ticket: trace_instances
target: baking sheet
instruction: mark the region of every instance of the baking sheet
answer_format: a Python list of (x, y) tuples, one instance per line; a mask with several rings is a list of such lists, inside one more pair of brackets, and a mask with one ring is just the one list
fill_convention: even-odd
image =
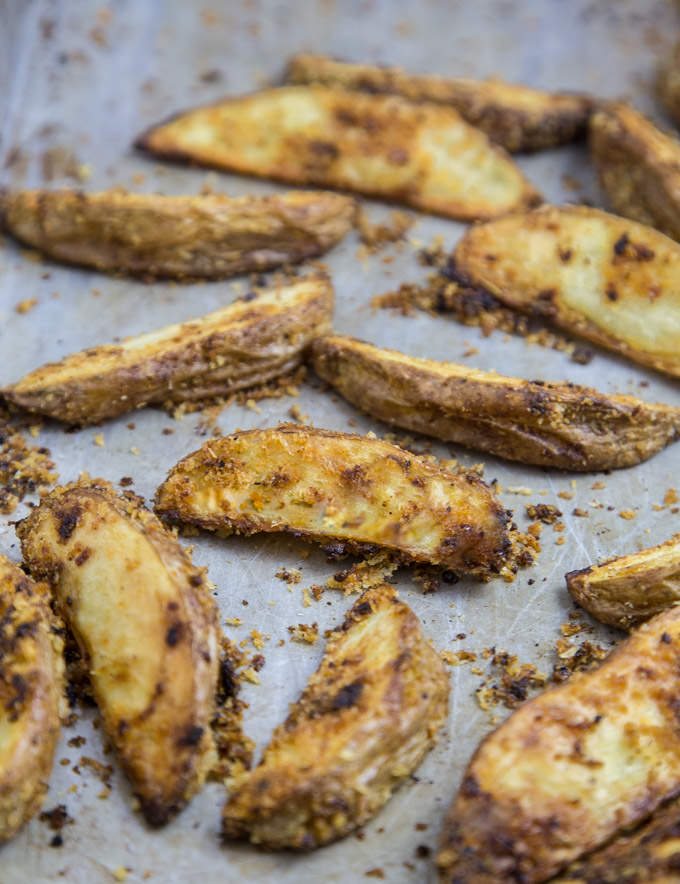
[[(130, 149), (133, 136), (176, 110), (254, 88), (280, 76), (288, 55), (310, 49), (356, 60), (396, 63), (414, 71), (484, 77), (492, 74), (538, 86), (584, 89), (609, 97), (624, 96), (664, 123), (649, 91), (657, 60), (675, 39), (680, 18), (676, 5), (661, 0), (488, 2), (357, 0), (296, 3), (273, 0), (194, 4), (183, 2), (0, 1), (0, 184), (74, 186), (73, 174), (90, 190), (120, 185), (139, 192), (196, 193), (206, 184), (234, 195), (282, 190), (268, 182), (156, 163)], [(210, 783), (167, 828), (153, 832), (130, 809), (131, 791), (116, 768), (110, 797), (99, 798), (103, 783), (84, 766), (78, 776), (72, 769), (83, 754), (115, 765), (89, 712), (62, 734), (45, 808), (64, 803), (75, 822), (64, 829), (61, 849), (48, 846), (53, 833), (37, 818), (0, 851), (0, 882), (111, 882), (116, 870), (127, 869), (127, 881), (360, 881), (377, 868), (390, 883), (435, 879), (425, 848), (435, 849), (440, 824), (473, 749), (493, 723), (475, 701), (474, 690), (483, 679), (465, 664), (451, 669), (451, 707), (447, 730), (436, 748), (363, 833), (309, 855), (263, 854), (248, 847), (222, 847), (218, 835), (223, 788)], [(546, 526), (538, 563), (511, 582), (460, 583), (426, 596), (402, 570), (397, 584), (438, 649), (480, 651), (489, 646), (504, 648), (548, 673), (556, 659), (554, 646), (571, 606), (564, 585), (564, 571), (662, 541), (680, 529), (679, 515), (652, 509), (677, 482), (678, 448), (671, 446), (645, 464), (609, 475), (574, 475), (514, 465), (452, 446), (434, 445), (433, 451), (471, 465), (484, 461), (486, 480), (497, 478), (521, 528), (529, 524), (523, 509), (528, 501), (555, 504), (564, 512), (564, 543)], [(417, 214), (409, 245), (365, 257), (354, 233), (326, 257), (337, 293), (336, 329), (418, 356), (449, 359), (531, 378), (565, 379), (680, 405), (679, 384), (599, 350), (589, 365), (576, 365), (565, 355), (497, 332), (488, 337), (445, 318), (405, 317), (369, 308), (372, 296), (425, 276), (414, 251), (438, 234), (448, 248), (458, 240), (464, 225)], [(0, 251), (0, 385), (10, 382), (48, 359), (215, 310), (245, 291), (246, 280), (199, 285), (145, 284), (29, 260), (17, 244), (7, 241)], [(325, 581), (337, 568), (318, 552), (290, 538), (262, 537), (222, 539), (193, 537), (195, 561), (209, 566), (223, 617), (240, 617), (244, 626), (225, 629), (238, 642), (254, 628), (267, 635), (260, 686), (246, 685), (246, 732), (262, 746), (318, 664), (323, 648), (288, 642), (288, 625), (317, 622), (321, 631), (339, 622), (352, 600), (330, 590), (309, 608), (303, 605), (302, 588)], [(133, 476), (135, 491), (149, 498), (174, 462), (203, 443), (197, 413), (177, 422), (160, 410), (147, 409), (77, 434), (46, 424), (38, 440), (51, 449), (63, 482), (84, 471), (113, 480)], [(232, 404), (216, 422), (222, 431), (276, 425), (296, 403), (315, 426), (384, 434), (388, 429), (316, 387), (304, 385), (298, 399), (263, 400), (258, 411)], [(604, 206), (581, 145), (518, 159), (527, 176), (554, 202), (585, 199)], [(6, 518), (0, 524), (0, 551), (20, 559), (14, 531)], [(282, 567), (302, 569), (303, 581), (290, 589), (274, 573)], [(386, 219), (390, 208), (366, 200), (370, 220)], [(18, 314), (16, 303), (32, 296), (39, 300), (32, 312)], [(610, 643), (616, 634), (597, 628), (593, 638)], [(590, 511), (589, 519), (570, 516), (575, 506)], [(67, 745), (76, 734), (87, 738), (80, 749)], [(634, 509), (637, 518), (624, 521), (621, 509)], [(514, 486), (532, 489), (529, 496), (509, 492)], [(500, 706), (492, 711), (499, 720), (508, 712)]]

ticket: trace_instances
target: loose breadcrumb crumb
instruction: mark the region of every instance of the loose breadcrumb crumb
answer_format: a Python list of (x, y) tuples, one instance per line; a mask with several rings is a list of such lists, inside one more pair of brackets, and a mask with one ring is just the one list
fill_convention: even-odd
[(37, 297), (31, 297), (18, 302), (15, 306), (15, 312), (19, 314), (25, 314), (31, 311), (39, 302)]
[(286, 627), (291, 635), (291, 640), (296, 642), (313, 644), (317, 641), (319, 634), (318, 624), (315, 622), (310, 625), (302, 623)]
[(463, 650), (458, 651), (442, 650), (440, 654), (441, 659), (448, 665), (453, 666), (457, 666), (464, 663), (476, 661), (477, 657), (476, 653)]
[(628, 509), (624, 509), (619, 512), (619, 517), (625, 520), (632, 520), (636, 518), (636, 514), (634, 510)]

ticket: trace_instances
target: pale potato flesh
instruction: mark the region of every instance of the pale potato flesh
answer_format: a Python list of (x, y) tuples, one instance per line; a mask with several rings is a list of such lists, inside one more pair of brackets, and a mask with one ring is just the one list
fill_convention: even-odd
[(213, 396), (224, 396), (279, 376), (299, 365), (305, 350), (315, 336), (329, 330), (333, 311), (333, 288), (325, 276), (313, 276), (298, 281), (253, 293), (211, 314), (127, 339), (121, 343), (90, 348), (36, 369), (2, 391), (6, 399), (21, 407), (70, 424), (86, 425), (119, 415), (148, 404), (200, 399)]
[(223, 832), (227, 838), (248, 838), (254, 843), (270, 848), (310, 849), (347, 835), (375, 815), (436, 742), (437, 732), (446, 719), (449, 684), (443, 663), (423, 635), (418, 619), (391, 586), (383, 585), (366, 591), (350, 610), (343, 624), (332, 632), (319, 668), (285, 720), (275, 731), (258, 767), (242, 778), (223, 810)]
[(51, 581), (61, 610), (81, 648), (105, 729), (129, 778), (147, 821), (157, 826), (168, 821), (201, 786), (214, 757), (214, 740), (209, 726), (214, 713), (218, 665), (218, 636), (217, 611), (202, 570), (194, 566), (180, 544), (131, 493), (118, 497), (108, 483), (96, 480), (55, 489), (17, 528), (24, 556), (32, 572)]
[(375, 418), (411, 430), (492, 453), (510, 460), (580, 471), (610, 469), (638, 464), (680, 436), (680, 409), (660, 404), (652, 405), (627, 395), (608, 396), (595, 390), (568, 383), (533, 382), (482, 371), (460, 364), (415, 358), (344, 336), (323, 336), (312, 344), (312, 363), (316, 372), (347, 399)]
[(593, 102), (587, 95), (550, 92), (496, 79), (480, 80), (407, 73), (399, 68), (342, 62), (326, 56), (304, 53), (292, 57), (288, 67), (286, 80), (295, 84), (318, 84), (375, 93), (397, 94), (414, 102), (433, 102), (454, 108), (467, 121), (485, 132), (491, 140), (510, 151), (532, 151), (563, 144), (576, 138), (585, 131)]
[(662, 544), (583, 569), (569, 572), (565, 576), (568, 590), (576, 602), (594, 617), (605, 624), (628, 630), (664, 610), (680, 603), (680, 536), (676, 536)]
[(146, 278), (169, 277), (178, 279), (221, 278), (250, 271), (256, 272), (320, 255), (341, 239), (352, 225), (356, 207), (353, 198), (327, 192), (293, 192), (277, 195), (232, 197), (214, 194), (194, 196), (165, 196), (154, 194), (134, 194), (116, 190), (88, 194), (71, 190), (31, 190), (0, 193), (0, 225), (16, 238), (58, 260), (93, 267), (104, 272), (132, 274)]
[(590, 153), (601, 183), (615, 212), (655, 228), (676, 240), (680, 240), (680, 142), (676, 136), (662, 131), (632, 107), (621, 103), (607, 103), (599, 107), (590, 122)]
[(47, 789), (60, 728), (60, 713), (63, 702), (63, 676), (62, 641), (54, 630), (58, 626), (50, 609), (50, 598), (47, 586), (35, 582), (26, 576), (22, 570), (4, 556), (0, 556), (0, 843), (12, 837), (42, 806)]
[(511, 717), (481, 743), (471, 761), (445, 823), (438, 858), (441, 880), (458, 884), (486, 884), (521, 881), (531, 884), (546, 881), (574, 860), (609, 841), (617, 833), (645, 819), (659, 805), (680, 791), (680, 730), (677, 717), (677, 699), (680, 688), (680, 608), (673, 608), (648, 621), (621, 644), (597, 670), (572, 675), (567, 683), (548, 690), (521, 706)]
[(483, 132), (468, 125), (455, 110), (431, 104), (417, 105), (396, 96), (371, 95), (317, 86), (289, 86), (222, 101), (218, 104), (190, 110), (150, 130), (140, 138), (137, 145), (159, 156), (192, 160), (246, 174), (272, 178), (294, 184), (315, 185), (353, 191), (400, 202), (422, 210), (460, 219), (490, 218), (541, 202), (538, 194), (507, 155), (491, 143)]
[(228, 533), (286, 532), (325, 543), (332, 554), (385, 548), (404, 561), (428, 562), (482, 577), (497, 573), (509, 553), (507, 525), (509, 516), (491, 490), (474, 474), (452, 474), (397, 446), (372, 438), (285, 424), (275, 429), (243, 431), (211, 441), (176, 464), (156, 493), (156, 512), (170, 521)]
[(589, 207), (547, 207), (524, 214), (515, 215), (469, 229), (455, 249), (452, 274), (464, 285), (483, 288), (514, 309), (545, 317), (563, 328), (665, 373), (680, 377), (680, 246), (659, 232), (634, 222)]

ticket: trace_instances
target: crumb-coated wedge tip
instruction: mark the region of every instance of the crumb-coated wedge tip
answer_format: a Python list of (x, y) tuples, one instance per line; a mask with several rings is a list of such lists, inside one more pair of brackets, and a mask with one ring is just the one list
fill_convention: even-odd
[(565, 575), (568, 590), (573, 599), (599, 621), (618, 628), (628, 630), (664, 610), (680, 603), (680, 534), (662, 544), (582, 569), (569, 572)]
[(372, 818), (433, 746), (447, 713), (448, 677), (441, 659), (423, 636), (418, 619), (392, 587), (382, 585), (365, 592), (353, 606), (342, 625), (332, 631), (321, 664), (296, 703), (292, 705), (287, 719), (276, 729), (259, 765), (237, 784), (223, 811), (223, 832), (226, 838), (247, 838), (264, 848), (312, 849), (342, 837)]
[(25, 560), (33, 573), (50, 581), (62, 612), (81, 648), (106, 733), (112, 742), (149, 824), (163, 825), (199, 790), (214, 759), (214, 743), (210, 725), (214, 711), (218, 666), (218, 614), (203, 570), (193, 565), (186, 551), (132, 492), (118, 496), (104, 480), (90, 480), (55, 489), (17, 527)]
[(576, 93), (552, 92), (506, 82), (495, 78), (483, 80), (408, 73), (399, 68), (349, 63), (321, 55), (303, 53), (292, 57), (287, 68), (286, 79), (293, 84), (311, 83), (375, 93), (397, 94), (414, 102), (433, 102), (454, 108), (469, 123), (485, 132), (491, 140), (511, 152), (540, 150), (566, 143), (579, 137), (585, 132), (594, 101), (589, 96)]
[(4, 556), (0, 556), (0, 843), (12, 837), (41, 807), (47, 790), (60, 728), (60, 715), (63, 705), (63, 643), (50, 607), (49, 587), (42, 583), (34, 583), (23, 571)]
[(419, 105), (394, 95), (374, 95), (340, 89), (304, 85), (270, 89), (184, 112), (143, 134), (136, 145), (161, 157), (190, 161), (298, 185), (330, 187), (399, 202), (424, 211), (464, 220), (494, 217), (539, 203), (542, 199), (508, 155), (451, 108), (430, 104)]
[(676, 136), (662, 131), (631, 106), (620, 103), (603, 104), (594, 114), (590, 123), (590, 153), (601, 183), (615, 212), (657, 229), (676, 240), (680, 240), (680, 142)]
[(462, 286), (486, 290), (513, 309), (545, 318), (556, 325), (624, 355), (632, 360), (680, 378), (680, 245), (658, 231), (628, 219), (583, 206), (547, 206), (529, 213), (513, 215), (469, 229), (456, 247), (449, 272)]
[(522, 705), (509, 719), (482, 741), (468, 766), (460, 788), (444, 824), (438, 858), (441, 881), (450, 884), (495, 884), (520, 881), (530, 884), (546, 881), (576, 860), (647, 818), (657, 807), (680, 792), (680, 730), (677, 711), (680, 686), (680, 608), (672, 608), (644, 624), (617, 647), (596, 670), (573, 674), (567, 683), (548, 690)]
[(607, 394), (566, 382), (557, 383), (522, 380), (454, 363), (411, 357), (394, 350), (382, 349), (350, 337), (324, 336), (313, 341), (311, 361), (316, 372), (345, 398), (375, 418), (400, 427), (487, 452), (509, 460), (576, 471), (601, 470), (630, 466), (644, 461), (680, 437), (680, 409), (660, 404), (648, 404), (632, 396)]
[(315, 336), (330, 330), (334, 298), (332, 285), (325, 276), (311, 276), (298, 281), (250, 294), (213, 313), (125, 340), (120, 343), (89, 348), (38, 368), (0, 392), (7, 400), (23, 408), (69, 424), (83, 426), (120, 415), (148, 404), (194, 400), (227, 395), (278, 377), (299, 365), (307, 348)]
[(357, 209), (353, 198), (328, 192), (294, 192), (264, 196), (229, 197), (224, 195), (168, 196), (153, 194), (134, 194), (116, 190), (87, 194), (81, 191), (44, 189), (0, 192), (0, 226), (19, 240), (55, 259), (111, 273), (125, 273), (150, 279), (158, 277), (179, 279), (222, 278), (245, 272), (257, 272), (321, 255), (341, 239), (351, 227)]
[(485, 578), (497, 573), (511, 551), (507, 528), (510, 517), (490, 488), (472, 473), (453, 474), (397, 446), (378, 439), (294, 425), (282, 425), (273, 429), (244, 431), (211, 441), (176, 464), (156, 493), (156, 512), (171, 522), (227, 533), (286, 532), (323, 543), (330, 555), (386, 549), (405, 562), (426, 562)]

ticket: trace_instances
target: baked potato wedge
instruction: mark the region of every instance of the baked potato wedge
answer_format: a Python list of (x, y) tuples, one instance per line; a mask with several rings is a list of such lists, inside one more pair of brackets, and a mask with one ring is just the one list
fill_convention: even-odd
[(652, 815), (649, 821), (631, 833), (621, 835), (601, 849), (574, 863), (562, 874), (552, 880), (551, 884), (631, 884), (673, 884), (678, 881), (678, 869), (680, 865), (680, 802), (676, 799)]
[(657, 81), (657, 94), (676, 125), (680, 125), (680, 42), (678, 42), (669, 56), (659, 70)]
[(510, 550), (507, 526), (510, 516), (486, 484), (473, 474), (453, 474), (397, 446), (377, 439), (296, 425), (282, 425), (273, 429), (243, 431), (211, 441), (177, 463), (156, 493), (156, 512), (167, 520), (225, 533), (289, 532), (300, 537), (324, 543), (331, 555), (387, 549), (402, 561), (425, 562), (484, 577), (498, 572)]
[(140, 802), (145, 819), (152, 825), (165, 824), (197, 792), (216, 757), (210, 724), (215, 709), (219, 655), (217, 610), (202, 569), (194, 566), (183, 547), (131, 492), (118, 497), (108, 482), (93, 479), (54, 489), (17, 527), (24, 557), (32, 573), (51, 582), (60, 608), (81, 649), (106, 732)]
[(529, 213), (515, 215), (469, 229), (457, 245), (450, 269), (451, 276), (462, 285), (486, 290), (512, 308), (548, 319), (558, 326), (672, 376), (680, 377), (680, 246), (654, 229), (598, 210), (580, 206), (548, 206)]
[(27, 410), (46, 415), (69, 424), (87, 425), (154, 403), (167, 401), (176, 402), (226, 395), (266, 381), (288, 372), (300, 363), (305, 349), (314, 337), (329, 330), (333, 311), (333, 288), (326, 277), (314, 276), (282, 286), (250, 294), (226, 307), (205, 316), (128, 339), (119, 344), (93, 347), (36, 369), (0, 392), (7, 400)]
[(680, 685), (680, 608), (671, 608), (646, 623), (619, 645), (596, 670), (573, 674), (566, 683), (545, 691), (523, 705), (481, 743), (472, 759), (444, 825), (438, 861), (442, 881), (459, 884), (511, 882), (542, 883), (574, 861), (649, 816), (663, 802), (680, 791), (680, 728), (677, 714)]
[(341, 62), (327, 56), (303, 53), (293, 57), (288, 66), (286, 78), (292, 84), (316, 84), (375, 93), (397, 94), (414, 102), (433, 102), (454, 108), (466, 121), (484, 131), (491, 140), (511, 152), (540, 150), (569, 142), (585, 133), (593, 102), (588, 96), (574, 93), (556, 93), (504, 82), (498, 79), (478, 80), (466, 78), (410, 74), (399, 68)]
[(47, 790), (60, 728), (60, 715), (63, 696), (63, 674), (62, 641), (58, 636), (50, 606), (48, 587), (32, 580), (4, 556), (0, 556), (0, 843), (12, 837), (41, 807)]
[(345, 398), (367, 413), (390, 424), (491, 453), (509, 460), (579, 471), (600, 470), (630, 466), (652, 456), (670, 442), (680, 438), (680, 409), (660, 404), (650, 405), (630, 395), (609, 396), (574, 384), (527, 381), (452, 363), (411, 357), (345, 336), (324, 336), (313, 341), (311, 361), (316, 372)]
[(22, 242), (56, 259), (111, 273), (125, 273), (146, 278), (169, 277), (177, 279), (222, 278), (251, 271), (259, 271), (321, 255), (339, 241), (352, 226), (356, 208), (353, 198), (328, 192), (294, 192), (265, 196), (228, 197), (224, 195), (164, 196), (153, 194), (133, 194), (118, 190), (86, 194), (81, 191), (41, 189), (0, 193), (0, 226)]
[(188, 111), (146, 132), (136, 145), (158, 156), (185, 160), (300, 185), (312, 185), (355, 191), (366, 195), (400, 202), (418, 209), (464, 220), (491, 218), (541, 202), (537, 192), (503, 150), (491, 144), (485, 134), (467, 124), (454, 109), (429, 104), (417, 105), (397, 96), (372, 95), (318, 86), (289, 86), (264, 91)]
[(592, 116), (590, 124), (590, 153), (602, 186), (614, 211), (624, 216), (655, 228), (675, 240), (680, 240), (680, 142), (675, 136), (664, 133), (635, 109), (623, 103), (603, 104)]
[(223, 832), (226, 838), (246, 838), (266, 848), (312, 849), (342, 837), (371, 819), (390, 798), (393, 791), (418, 765), (436, 741), (437, 733), (447, 717), (449, 682), (442, 661), (423, 636), (418, 619), (407, 605), (400, 601), (393, 586), (382, 585), (364, 592), (349, 612), (343, 624), (332, 631), (321, 664), (297, 702), (292, 704), (287, 719), (276, 729), (259, 765), (238, 782), (223, 811)]
[(565, 575), (568, 591), (576, 602), (598, 620), (608, 625), (628, 630), (666, 609), (680, 603), (680, 534), (659, 545), (583, 569), (569, 572)]

